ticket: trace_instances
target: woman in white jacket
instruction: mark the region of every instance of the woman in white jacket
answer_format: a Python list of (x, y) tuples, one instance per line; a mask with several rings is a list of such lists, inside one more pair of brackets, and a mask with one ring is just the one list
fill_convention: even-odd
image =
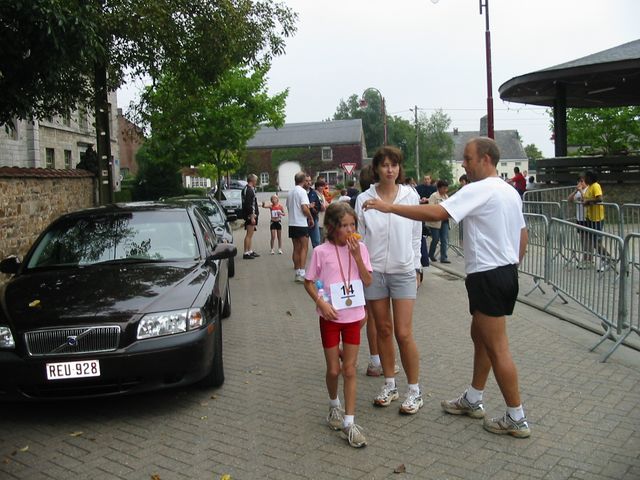
[(400, 413), (415, 414), (424, 405), (419, 384), (419, 356), (412, 329), (412, 319), (417, 287), (421, 280), (420, 247), (422, 228), (421, 223), (394, 215), (386, 215), (375, 210), (363, 211), (362, 205), (368, 199), (379, 198), (386, 202), (410, 205), (419, 204), (419, 196), (412, 187), (403, 184), (402, 152), (394, 147), (386, 146), (379, 149), (372, 161), (375, 184), (357, 197), (356, 210), (358, 217), (358, 228), (369, 251), (373, 273), (373, 282), (365, 291), (365, 297), (375, 319), (380, 353), (385, 380), (385, 384), (374, 400), (376, 406), (387, 406), (399, 397), (394, 375), (395, 353), (393, 342), (394, 333), (399, 348), (401, 360), (408, 380), (408, 393), (400, 408)]

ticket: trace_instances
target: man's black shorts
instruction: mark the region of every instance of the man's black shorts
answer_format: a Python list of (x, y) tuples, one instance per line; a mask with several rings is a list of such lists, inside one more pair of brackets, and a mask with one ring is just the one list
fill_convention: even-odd
[(477, 311), (489, 316), (498, 317), (512, 315), (519, 290), (518, 279), (517, 265), (507, 265), (490, 270), (469, 274), (465, 280), (469, 301), (469, 309), (471, 314)]
[(309, 235), (309, 228), (307, 227), (295, 226), (289, 226), (288, 234), (289, 238), (295, 239), (294, 238), (308, 237)]
[(270, 224), (270, 230), (281, 230), (282, 228), (281, 221), (275, 222), (272, 221)]

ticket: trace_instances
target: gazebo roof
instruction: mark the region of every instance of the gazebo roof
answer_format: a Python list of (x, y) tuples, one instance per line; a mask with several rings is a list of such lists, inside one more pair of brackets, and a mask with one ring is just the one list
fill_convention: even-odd
[(562, 84), (566, 91), (566, 107), (610, 107), (640, 105), (640, 39), (565, 63), (513, 78), (501, 85), (499, 91), (501, 99), (518, 103), (546, 106), (553, 106), (557, 96), (557, 85)]

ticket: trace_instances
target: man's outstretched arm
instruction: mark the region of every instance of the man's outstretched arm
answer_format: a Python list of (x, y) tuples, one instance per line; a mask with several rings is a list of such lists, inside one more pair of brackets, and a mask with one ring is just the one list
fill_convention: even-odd
[(386, 213), (391, 213), (414, 220), (421, 221), (441, 221), (446, 220), (450, 217), (448, 213), (441, 205), (431, 205), (427, 204), (415, 205), (410, 205), (390, 204), (378, 199), (368, 199), (363, 204), (364, 210), (374, 209)]

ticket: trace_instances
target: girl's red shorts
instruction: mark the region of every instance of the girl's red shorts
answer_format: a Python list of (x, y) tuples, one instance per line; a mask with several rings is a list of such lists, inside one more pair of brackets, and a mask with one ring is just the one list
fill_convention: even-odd
[(360, 321), (348, 323), (341, 323), (328, 320), (321, 317), (319, 319), (322, 342), (324, 348), (332, 348), (338, 345), (340, 341), (340, 335), (344, 344), (360, 345)]

